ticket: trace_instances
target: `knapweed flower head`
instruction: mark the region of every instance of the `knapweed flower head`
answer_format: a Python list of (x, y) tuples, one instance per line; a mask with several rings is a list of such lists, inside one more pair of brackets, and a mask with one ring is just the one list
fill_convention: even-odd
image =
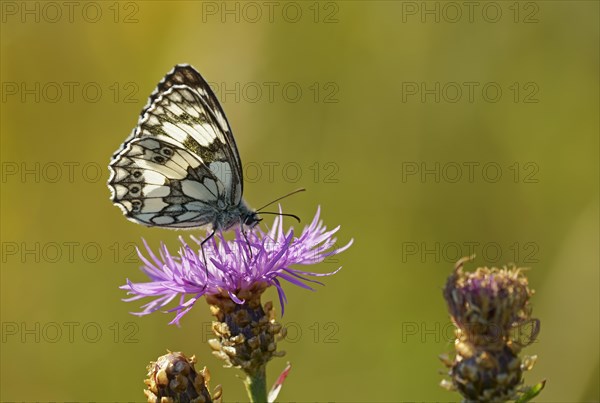
[[(522, 372), (531, 369), (536, 357), (519, 357), (520, 349), (534, 341), (539, 331), (539, 320), (531, 318), (530, 298), (533, 293), (522, 270), (516, 267), (493, 268), (481, 267), (472, 272), (463, 272), (463, 264), (473, 258), (463, 258), (457, 263), (444, 288), (444, 295), (452, 321), (456, 326), (455, 355), (453, 360), (446, 357), (441, 358), (449, 369), (450, 381), (442, 381), (442, 385), (448, 389), (459, 391), (466, 401), (502, 402), (518, 398), (528, 390), (523, 387)], [(523, 334), (528, 339), (523, 342)]]
[(149, 258), (138, 250), (138, 254), (144, 265), (140, 268), (151, 280), (143, 283), (134, 283), (128, 280), (126, 285), (120, 287), (134, 295), (125, 301), (132, 301), (147, 297), (155, 299), (143, 306), (143, 310), (137, 315), (144, 315), (166, 308), (173, 300), (178, 299), (179, 304), (168, 310), (177, 313), (171, 323), (177, 323), (193, 306), (198, 299), (205, 295), (227, 295), (235, 304), (243, 304), (249, 292), (269, 286), (276, 286), (282, 310), (286, 301), (286, 297), (282, 285), (282, 280), (307, 289), (313, 290), (307, 283), (321, 283), (307, 277), (320, 277), (333, 275), (340, 269), (327, 273), (319, 273), (295, 269), (291, 265), (308, 265), (322, 262), (326, 258), (340, 253), (350, 247), (352, 241), (343, 247), (337, 248), (335, 234), (340, 227), (327, 231), (320, 219), (320, 208), (316, 214), (310, 225), (306, 226), (300, 235), (295, 238), (293, 229), (284, 232), (281, 216), (276, 218), (270, 230), (264, 231), (257, 227), (245, 234), (238, 229), (233, 240), (226, 240), (220, 233), (201, 246), (202, 240), (191, 237), (195, 244), (192, 246), (180, 236), (181, 246), (177, 255), (172, 255), (164, 244), (160, 247), (158, 256), (145, 244)]
[(534, 293), (528, 286), (528, 281), (521, 269), (514, 267), (495, 268), (481, 267), (472, 272), (463, 272), (463, 264), (471, 258), (463, 258), (458, 262), (452, 275), (448, 278), (444, 291), (444, 296), (452, 319), (456, 326), (467, 336), (471, 336), (470, 341), (475, 344), (485, 344), (489, 348), (492, 342), (497, 342), (500, 349), (510, 336), (511, 331), (516, 327), (528, 321), (531, 314), (530, 298)]

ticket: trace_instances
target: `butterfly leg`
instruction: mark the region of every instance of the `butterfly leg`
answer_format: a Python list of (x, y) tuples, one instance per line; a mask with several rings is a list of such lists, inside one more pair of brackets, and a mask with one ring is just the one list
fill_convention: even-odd
[(248, 239), (246, 232), (242, 229), (241, 231), (247, 244), (249, 252), (249, 256), (251, 260), (253, 258), (252, 249), (252, 248)]
[(207, 282), (208, 284), (208, 265), (204, 249), (204, 244), (207, 242), (215, 235), (216, 231), (216, 230), (213, 229), (212, 233), (201, 242), (200, 244), (203, 257), (203, 259), (205, 267), (205, 271)]
[(249, 240), (245, 231), (244, 230), (244, 222), (243, 218), (240, 222), (240, 231), (242, 234), (245, 240), (248, 247), (250, 260), (253, 256), (252, 252), (252, 248), (250, 244)]

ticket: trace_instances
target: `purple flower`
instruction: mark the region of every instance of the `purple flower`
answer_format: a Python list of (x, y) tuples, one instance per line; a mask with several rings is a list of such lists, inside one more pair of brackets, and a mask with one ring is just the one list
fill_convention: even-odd
[(162, 243), (157, 257), (144, 241), (149, 257), (147, 258), (138, 250), (138, 254), (143, 264), (141, 270), (151, 279), (147, 283), (134, 283), (128, 280), (121, 288), (134, 295), (124, 301), (132, 301), (151, 296), (153, 300), (143, 306), (143, 311), (135, 314), (142, 316), (164, 308), (179, 295), (179, 305), (167, 311), (176, 311), (177, 315), (170, 323), (177, 323), (203, 295), (227, 294), (236, 304), (243, 304), (244, 300), (236, 296), (260, 283), (277, 288), (282, 312), (286, 299), (280, 280), (284, 280), (301, 287), (312, 290), (306, 282), (321, 283), (305, 276), (321, 277), (333, 275), (342, 268), (329, 273), (318, 273), (293, 269), (291, 265), (306, 265), (322, 262), (325, 258), (341, 253), (351, 246), (352, 240), (346, 245), (340, 248), (334, 248), (337, 239), (333, 237), (340, 226), (328, 232), (320, 220), (320, 207), (311, 224), (305, 227), (300, 236), (295, 239), (293, 229), (284, 232), (281, 217), (275, 218), (272, 228), (266, 232), (257, 227), (244, 236), (239, 229), (235, 231), (235, 238), (227, 242), (221, 235), (218, 240), (214, 237), (204, 244), (205, 263), (200, 246), (201, 240), (191, 237), (196, 244), (193, 248), (180, 236), (182, 245), (177, 256), (171, 255), (166, 246)]

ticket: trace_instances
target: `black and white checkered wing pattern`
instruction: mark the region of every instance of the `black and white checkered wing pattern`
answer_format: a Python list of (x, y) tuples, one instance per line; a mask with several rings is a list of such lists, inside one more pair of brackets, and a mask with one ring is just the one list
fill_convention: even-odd
[(178, 65), (160, 82), (143, 111), (137, 126), (110, 163), (111, 176), (109, 182), (113, 202), (121, 208), (130, 220), (147, 225), (179, 228), (200, 226), (215, 222), (217, 212), (231, 206), (236, 206), (241, 202), (243, 190), (241, 164), (231, 130), (218, 101), (208, 85), (192, 67), (187, 65)]

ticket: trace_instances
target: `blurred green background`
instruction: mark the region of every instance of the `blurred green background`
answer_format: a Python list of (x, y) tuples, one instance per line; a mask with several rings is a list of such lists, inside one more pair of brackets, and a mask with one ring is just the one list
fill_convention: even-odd
[(206, 344), (211, 317), (203, 300), (183, 319), (181, 328), (166, 325), (173, 316), (159, 313), (140, 318), (130, 315), (141, 303), (122, 303), (124, 279), (144, 280), (132, 248), (144, 238), (155, 248), (162, 240), (176, 250), (178, 232), (148, 228), (128, 222), (109, 200), (107, 162), (132, 129), (149, 93), (175, 63), (191, 63), (214, 85), (233, 128), (246, 172), (245, 198), (254, 208), (302, 185), (308, 192), (283, 201), (284, 208), (309, 220), (319, 204), (328, 227), (340, 226), (339, 243), (356, 240), (352, 249), (314, 269), (322, 272), (344, 267), (313, 293), (287, 284), (288, 305), (282, 322), (289, 327), (290, 339), (279, 346), (289, 354), (269, 364), (269, 384), (289, 360), (294, 367), (279, 397), (283, 401), (457, 401), (459, 396), (441, 389), (439, 354), (450, 351), (452, 330), (440, 290), (457, 259), (474, 251), (478, 255), (471, 267), (511, 263), (532, 268), (527, 274), (535, 291), (533, 314), (542, 321), (540, 338), (524, 352), (540, 356), (536, 368), (525, 376), (529, 385), (546, 378), (549, 383), (537, 401), (595, 401), (599, 400), (599, 217), (598, 213), (599, 7), (595, 1), (464, 2), (168, 2), (164, 1), (43, 3), (3, 1), (1, 30), (2, 290), (1, 401), (141, 401), (146, 364), (169, 349), (195, 355), (213, 374), (212, 385), (223, 384), (225, 401), (247, 400), (236, 370), (223, 369)]

